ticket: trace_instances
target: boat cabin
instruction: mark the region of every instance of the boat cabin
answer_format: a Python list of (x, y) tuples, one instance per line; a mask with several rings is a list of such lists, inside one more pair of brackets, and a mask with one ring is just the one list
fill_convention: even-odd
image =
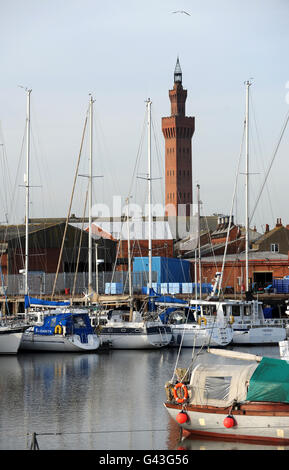
[(190, 404), (195, 405), (219, 407), (231, 407), (234, 403), (255, 402), (284, 403), (289, 403), (289, 363), (284, 360), (273, 358), (263, 357), (261, 362), (248, 363), (240, 365), (226, 364), (203, 365), (199, 364), (193, 369), (189, 385), (189, 390)]
[(253, 321), (257, 323), (262, 323), (264, 320), (264, 316), (261, 302), (255, 300), (251, 301), (234, 301), (230, 300), (224, 301), (205, 301), (191, 300), (190, 303), (191, 309), (198, 310), (198, 314), (202, 316), (210, 317), (217, 314), (219, 317), (223, 317), (229, 319), (234, 319), (234, 321), (243, 322), (247, 320), (249, 321)]
[(246, 400), (249, 381), (258, 364), (254, 364), (238, 365), (197, 365), (192, 373), (190, 383), (190, 404), (195, 405), (207, 405), (221, 407), (231, 406), (235, 402), (241, 402)]
[(84, 335), (93, 334), (94, 332), (93, 328), (90, 321), (88, 314), (80, 313), (60, 313), (55, 315), (51, 315), (44, 317), (44, 323), (40, 326), (34, 326), (34, 334), (47, 335), (63, 334), (64, 335), (73, 335), (73, 334), (81, 336)]

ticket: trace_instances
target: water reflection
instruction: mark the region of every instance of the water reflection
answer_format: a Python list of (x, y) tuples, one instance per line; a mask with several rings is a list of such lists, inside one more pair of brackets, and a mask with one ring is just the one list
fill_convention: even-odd
[(253, 450), (257, 451), (264, 450), (266, 451), (289, 450), (289, 446), (253, 444), (249, 442), (244, 443), (242, 442), (229, 442), (218, 440), (209, 440), (194, 438), (186, 438), (186, 439), (179, 441), (176, 447), (177, 450), (233, 450)]
[[(111, 351), (93, 354), (47, 353), (22, 353), (15, 357), (0, 357), (0, 391), (1, 395), (0, 414), (0, 449), (25, 449), (30, 443), (32, 432), (36, 432), (40, 449), (48, 449), (111, 450), (115, 449), (132, 450), (154, 450), (175, 449), (179, 446), (193, 445), (194, 449), (200, 447), (210, 449), (212, 445), (222, 449), (229, 445), (242, 450), (245, 445), (236, 443), (211, 443), (187, 440), (179, 442), (179, 428), (169, 417), (163, 405), (165, 398), (164, 383), (172, 377), (178, 353), (177, 349), (165, 349), (157, 351)], [(235, 348), (233, 349), (278, 358), (278, 347)], [(189, 348), (181, 352), (178, 365), (187, 368), (191, 362), (192, 352)], [(228, 360), (218, 356), (209, 355), (204, 351), (197, 356), (197, 361), (212, 361), (219, 363)]]

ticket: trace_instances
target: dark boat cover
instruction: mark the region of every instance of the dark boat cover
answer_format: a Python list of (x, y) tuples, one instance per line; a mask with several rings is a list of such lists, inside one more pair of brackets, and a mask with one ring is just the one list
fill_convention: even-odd
[(250, 380), (246, 400), (251, 401), (282, 402), (285, 403), (289, 403), (289, 362), (279, 359), (263, 357), (257, 368), (255, 370)]

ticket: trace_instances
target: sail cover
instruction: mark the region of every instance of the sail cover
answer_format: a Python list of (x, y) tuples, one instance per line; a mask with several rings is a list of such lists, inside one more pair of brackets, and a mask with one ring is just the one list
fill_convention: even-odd
[(34, 298), (27, 295), (25, 295), (25, 308), (29, 308), (31, 306), (41, 306), (52, 307), (69, 306), (71, 302), (67, 301), (51, 301), (40, 299)]
[(257, 368), (255, 370), (250, 380), (246, 401), (256, 401), (279, 402), (289, 403), (289, 362), (282, 360), (273, 358), (263, 357)]

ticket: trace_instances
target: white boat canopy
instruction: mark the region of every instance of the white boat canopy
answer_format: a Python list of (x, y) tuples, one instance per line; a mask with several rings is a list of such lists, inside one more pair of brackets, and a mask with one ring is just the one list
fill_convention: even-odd
[(191, 394), (190, 404), (195, 405), (208, 405), (220, 407), (225, 407), (230, 406), (235, 402), (244, 402), (246, 398), (250, 379), (255, 370), (258, 366), (258, 362), (253, 364), (237, 365), (218, 365), (218, 367), (198, 364), (192, 372), (190, 383), (190, 396)]

